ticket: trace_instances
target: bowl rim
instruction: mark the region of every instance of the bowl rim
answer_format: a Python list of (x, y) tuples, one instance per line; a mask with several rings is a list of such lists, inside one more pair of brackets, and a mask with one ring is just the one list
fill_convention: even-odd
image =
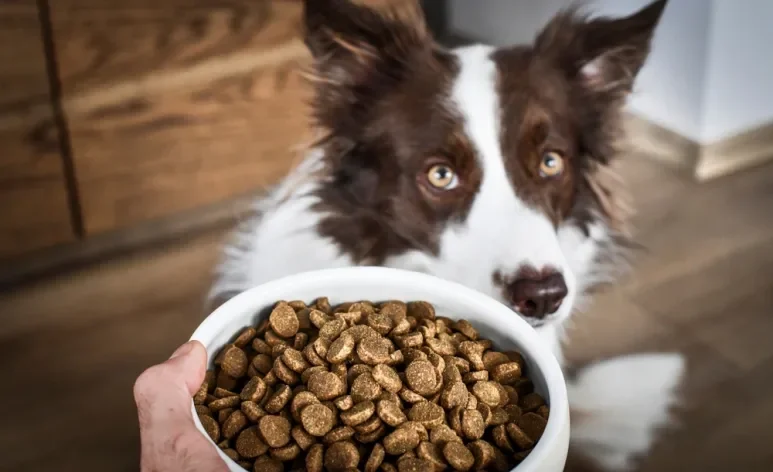
[[(519, 342), (522, 352), (528, 352), (534, 363), (538, 365), (544, 377), (550, 400), (551, 413), (541, 439), (537, 443), (531, 453), (515, 470), (522, 465), (534, 468), (542, 459), (551, 453), (549, 443), (560, 443), (563, 428), (568, 428), (569, 416), (568, 393), (563, 372), (555, 355), (542, 340), (541, 336), (535, 329), (519, 316), (513, 316), (513, 311), (501, 302), (483, 293), (458, 283), (429, 274), (400, 269), (371, 266), (355, 266), (305, 271), (275, 279), (252, 287), (239, 293), (218, 307), (200, 323), (189, 339), (202, 342), (206, 347), (210, 337), (207, 333), (217, 332), (218, 327), (223, 324), (222, 319), (230, 313), (241, 313), (244, 305), (250, 305), (251, 300), (258, 293), (279, 291), (291, 293), (294, 286), (316, 283), (321, 280), (334, 284), (354, 276), (359, 280), (365, 281), (370, 280), (386, 281), (385, 286), (391, 282), (400, 284), (421, 286), (432, 285), (447, 291), (456, 299), (469, 299), (486, 311), (499, 312), (506, 315), (503, 322), (510, 325), (507, 331), (520, 333)], [(194, 411), (194, 421), (201, 432), (211, 441), (205, 433)], [(217, 447), (219, 455), (225, 459), (229, 460)]]

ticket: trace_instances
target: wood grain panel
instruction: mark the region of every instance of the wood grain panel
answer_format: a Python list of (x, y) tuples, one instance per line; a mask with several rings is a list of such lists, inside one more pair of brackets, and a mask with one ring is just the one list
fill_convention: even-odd
[[(51, 8), (60, 65), (65, 109), (71, 131), (76, 173), (83, 204), (84, 225), (88, 235), (125, 227), (254, 192), (277, 181), (299, 157), (298, 150), (310, 140), (306, 105), (311, 90), (297, 72), (311, 59), (300, 37), (302, 1), (258, 0), (58, 0)], [(391, 0), (371, 0), (367, 3), (382, 4)]]
[(193, 0), (121, 0), (108, 2), (93, 0), (57, 0), (51, 8), (63, 90), (63, 104), (70, 128), (76, 172), (87, 235), (125, 227), (248, 193), (271, 183), (287, 170), (295, 157), (293, 147), (303, 143), (306, 135), (305, 103), (307, 87), (296, 73), (299, 64), (307, 60), (307, 53), (298, 37), (300, 2)]
[(0, 261), (27, 253), (33, 250), (71, 241), (75, 238), (70, 218), (58, 133), (54, 120), (38, 13), (34, 0), (6, 0), (0, 3)]

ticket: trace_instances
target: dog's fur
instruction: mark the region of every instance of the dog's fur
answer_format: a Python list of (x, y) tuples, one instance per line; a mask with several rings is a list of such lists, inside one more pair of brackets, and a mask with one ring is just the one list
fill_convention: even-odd
[[(626, 211), (609, 169), (618, 152), (620, 112), (649, 51), (651, 37), (667, 1), (660, 0), (624, 19), (592, 18), (572, 9), (559, 13), (530, 44), (499, 49), (478, 45), (450, 51), (438, 46), (429, 35), (418, 8), (380, 13), (346, 0), (306, 0), (305, 9), (306, 42), (315, 60), (310, 78), (315, 86), (313, 117), (321, 136), (298, 167), (271, 193), (257, 202), (256, 216), (241, 229), (228, 249), (211, 296), (219, 300), (277, 277), (308, 270), (361, 265), (377, 265), (419, 271), (466, 284), (515, 308), (507, 289), (509, 281), (526, 271), (554, 270), (562, 274), (569, 292), (557, 312), (542, 319), (528, 318), (562, 362), (563, 325), (595, 286), (615, 279), (625, 263)], [(649, 450), (656, 430), (666, 422), (684, 366), (680, 355), (642, 355), (614, 359), (582, 370), (568, 379), (572, 416), (572, 444), (581, 446), (601, 465), (613, 471), (628, 467), (633, 457)], [(455, 171), (453, 182), (442, 190), (428, 184), (427, 171), (437, 163)], [(544, 155), (553, 151), (563, 158), (565, 172), (551, 178), (538, 171)]]

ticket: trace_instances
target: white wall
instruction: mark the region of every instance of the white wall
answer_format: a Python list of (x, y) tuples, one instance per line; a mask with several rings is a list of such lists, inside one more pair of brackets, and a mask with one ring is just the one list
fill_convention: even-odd
[(704, 103), (703, 141), (714, 142), (766, 123), (773, 120), (773, 0), (741, 0), (736, 2), (728, 0), (714, 0), (711, 18), (711, 32)]
[[(773, 50), (773, 19), (773, 0), (670, 0), (655, 36), (652, 54), (639, 76), (630, 104), (630, 110), (650, 120), (699, 142), (707, 143), (773, 119)], [(571, 4), (574, 0), (451, 0), (451, 28), (470, 37), (498, 45), (530, 42), (538, 31), (558, 9)], [(591, 4), (594, 11), (604, 15), (627, 15), (646, 5), (650, 0), (595, 0)]]

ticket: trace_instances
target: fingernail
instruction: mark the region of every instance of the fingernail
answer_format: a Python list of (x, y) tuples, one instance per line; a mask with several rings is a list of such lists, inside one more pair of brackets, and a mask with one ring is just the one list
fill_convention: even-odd
[(192, 350), (194, 346), (194, 341), (190, 341), (177, 348), (171, 356), (170, 359), (174, 359), (174, 358), (188, 354)]

